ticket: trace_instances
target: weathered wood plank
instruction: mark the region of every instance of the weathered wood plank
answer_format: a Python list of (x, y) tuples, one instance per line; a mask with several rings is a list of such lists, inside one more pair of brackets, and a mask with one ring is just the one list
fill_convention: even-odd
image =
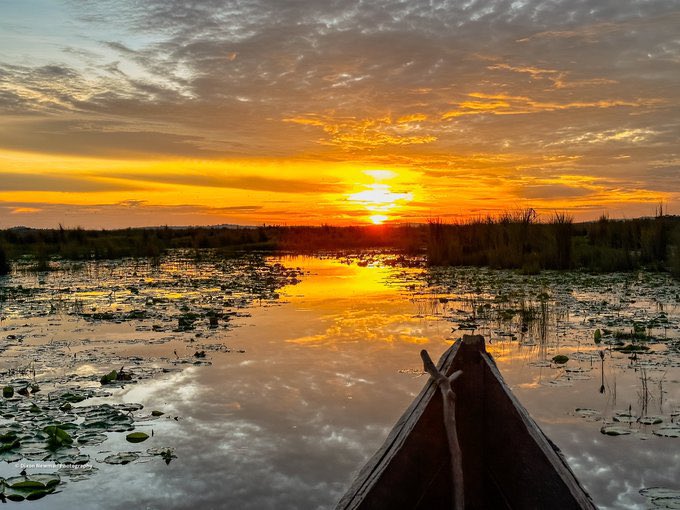
[[(437, 394), (437, 385), (432, 381), (428, 381), (424, 388), (397, 422), (383, 445), (366, 464), (337, 506), (336, 510), (349, 510), (375, 508), (411, 509), (416, 508), (433, 508), (421, 505), (429, 504), (433, 496), (440, 500), (444, 498), (450, 502), (450, 489), (448, 483), (444, 484), (445, 495), (438, 495), (442, 490), (442, 482), (436, 482), (443, 472), (450, 479), (450, 461), (447, 448), (442, 449), (442, 444), (447, 444), (442, 414), (442, 402), (440, 398), (432, 399), (433, 395)], [(451, 365), (460, 346), (458, 342), (443, 354), (438, 363), (438, 369), (446, 373), (451, 373)]]
[(507, 499), (512, 502), (513, 508), (548, 508), (550, 503), (561, 509), (596, 509), (595, 505), (579, 483), (569, 467), (503, 380), (494, 362), (487, 354), (482, 354), (485, 365), (484, 435), (487, 439), (485, 461), (485, 468)]

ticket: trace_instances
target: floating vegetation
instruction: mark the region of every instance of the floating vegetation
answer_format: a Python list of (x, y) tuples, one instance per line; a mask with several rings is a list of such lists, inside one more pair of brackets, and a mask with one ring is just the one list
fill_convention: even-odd
[(661, 437), (676, 438), (680, 437), (680, 425), (674, 424), (659, 428), (653, 431), (654, 434)]
[(639, 419), (639, 423), (646, 425), (654, 425), (662, 423), (664, 421), (663, 417), (657, 416), (644, 416)]
[(124, 371), (124, 367), (121, 367), (119, 371), (113, 370), (107, 374), (103, 375), (100, 380), (102, 385), (110, 384), (114, 382), (127, 381), (132, 381), (132, 373)]
[(47, 443), (51, 449), (55, 449), (59, 448), (63, 446), (71, 445), (73, 443), (73, 439), (64, 429), (59, 427), (55, 425), (51, 425), (44, 428), (43, 430), (47, 435)]
[(130, 452), (122, 452), (116, 454), (110, 455), (103, 459), (103, 462), (109, 464), (113, 464), (124, 465), (136, 461), (139, 457), (138, 453)]
[(594, 333), (594, 340), (595, 344), (600, 344), (602, 340), (602, 335), (600, 329), (596, 329)]
[(619, 346), (613, 347), (613, 349), (620, 352), (629, 353), (643, 353), (649, 350), (650, 348), (649, 346), (640, 344), (635, 344), (631, 343), (624, 346)]
[[(234, 326), (235, 319), (249, 315), (244, 309), (252, 305), (269, 306), (280, 299), (278, 288), (299, 283), (302, 271), (254, 254), (226, 260), (212, 252), (203, 252), (199, 261), (192, 252), (177, 251), (154, 262), (134, 259), (83, 262), (75, 269), (69, 262), (49, 260), (49, 273), (36, 274), (25, 270), (35, 262), (17, 260), (12, 275), (4, 279), (0, 292), (1, 318), (16, 321), (3, 330), (2, 354), (6, 369), (0, 371), (0, 385), (3, 389), (0, 405), (0, 461), (15, 463), (24, 461), (55, 463), (61, 475), (73, 480), (87, 479), (96, 470), (95, 463), (126, 465), (144, 456), (158, 457), (167, 464), (177, 457), (173, 448), (149, 448), (146, 454), (106, 450), (104, 457), (95, 459), (94, 449), (107, 443), (113, 434), (123, 434), (128, 443), (152, 442), (150, 435), (134, 429), (138, 422), (157, 419), (165, 414), (159, 410), (139, 414), (143, 406), (136, 403), (117, 403), (119, 388), (154, 377), (180, 371), (172, 365), (210, 365), (209, 353), (244, 353), (245, 348), (225, 346), (220, 332)], [(36, 499), (55, 490), (45, 482), (28, 475), (3, 486), (6, 499)], [(100, 340), (96, 333), (100, 327), (116, 328), (125, 322), (133, 328), (112, 340), (105, 333)], [(69, 323), (73, 324), (75, 340), (48, 339), (53, 328), (59, 330)], [(115, 345), (146, 349), (152, 345), (158, 356), (118, 354), (124, 349), (110, 349)], [(173, 346), (163, 351), (164, 343)]]
[[(39, 277), (18, 270), (4, 280), (2, 315), (11, 319), (0, 327), (5, 370), (0, 372), (0, 382), (14, 393), (0, 402), (1, 428), (0, 458), (6, 462), (64, 460), (58, 474), (69, 480), (85, 478), (100, 465), (100, 476), (113, 470), (144, 468), (125, 464), (148, 461), (169, 463), (177, 457), (171, 447), (158, 447), (165, 427), (175, 427), (178, 409), (171, 400), (149, 403), (144, 410), (137, 404), (115, 404), (136, 394), (150, 395), (129, 385), (158, 377), (174, 378), (183, 368), (219, 363), (246, 350), (257, 355), (257, 345), (228, 346), (223, 332), (238, 325), (253, 306), (272, 307), (280, 301), (279, 287), (297, 283), (302, 272), (255, 256), (226, 261), (202, 252), (200, 260), (192, 254), (176, 252), (154, 264), (144, 260), (85, 263), (78, 269), (68, 270), (63, 262), (51, 261), (52, 271)], [(674, 442), (673, 416), (680, 358), (680, 287), (664, 275), (561, 273), (546, 271), (534, 278), (512, 271), (497, 271), (480, 268), (426, 268), (422, 267), (386, 271), (386, 277), (414, 306), (414, 316), (447, 320), (450, 327), (472, 328), (493, 340), (489, 347), (503, 369), (503, 356), (527, 369), (544, 398), (557, 398), (559, 393), (570, 394), (563, 402), (569, 406), (576, 391), (592, 392), (572, 414), (581, 427), (616, 449), (621, 441), (598, 434), (652, 438), (654, 448)], [(130, 434), (143, 434), (141, 422), (152, 419), (155, 433), (144, 441), (145, 451), (123, 452), (118, 450), (141, 448), (123, 441)], [(47, 426), (61, 430), (73, 440), (50, 449)], [(381, 253), (359, 258), (357, 265), (393, 267)], [(640, 358), (608, 347), (629, 344), (650, 346)], [(53, 339), (52, 332), (72, 327), (75, 335)], [(610, 415), (611, 410), (629, 406), (630, 417)], [(648, 385), (637, 378), (642, 368), (647, 369)], [(581, 384), (580, 379), (597, 378), (594, 384)], [(78, 470), (76, 466), (92, 466), (92, 470)], [(120, 373), (129, 374), (131, 379), (119, 378)], [(642, 406), (648, 392), (648, 408)], [(34, 394), (34, 384), (43, 390)], [(563, 355), (568, 363), (557, 363)], [(562, 388), (574, 385), (574, 392)]]
[(591, 418), (589, 419), (601, 418), (601, 413), (598, 411), (593, 409), (587, 408), (576, 408), (575, 411), (576, 414), (584, 418)]
[(568, 362), (569, 361), (569, 357), (565, 355), (557, 355), (552, 358), (553, 363), (558, 364), (564, 364)]
[(53, 493), (61, 481), (59, 476), (55, 474), (49, 474), (37, 473), (39, 474), (23, 475), (4, 479), (0, 477), (0, 493), (2, 497), (15, 502), (40, 499), (49, 494)]
[(641, 495), (647, 497), (650, 501), (652, 508), (667, 509), (671, 509), (673, 510), (680, 509), (680, 490), (669, 489), (660, 487), (643, 488), (639, 491)]
[(633, 415), (628, 411), (619, 411), (621, 412), (616, 412), (613, 418), (614, 421), (624, 423), (634, 423), (638, 421), (638, 417)]
[(172, 460), (177, 458), (174, 452), (174, 448), (153, 448), (147, 449), (147, 454), (154, 456), (158, 456), (162, 458), (166, 464), (169, 464)]
[(630, 428), (616, 425), (605, 425), (600, 430), (602, 434), (613, 436), (626, 435), (630, 434), (634, 431)]
[(145, 441), (149, 438), (149, 435), (143, 432), (134, 432), (127, 435), (126, 438), (127, 441), (133, 443), (139, 443)]

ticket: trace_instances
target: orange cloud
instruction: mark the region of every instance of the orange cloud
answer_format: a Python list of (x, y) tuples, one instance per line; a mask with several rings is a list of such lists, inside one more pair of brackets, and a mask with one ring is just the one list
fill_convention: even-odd
[(10, 214), (33, 214), (38, 213), (43, 211), (43, 209), (32, 207), (16, 207), (16, 208), (11, 209)]
[(385, 146), (403, 146), (425, 144), (436, 141), (437, 137), (431, 134), (409, 134), (413, 129), (406, 125), (417, 120), (425, 120), (426, 116), (422, 115), (411, 116), (409, 120), (403, 121), (401, 117), (395, 124), (389, 116), (378, 118), (336, 118), (329, 116), (314, 116), (286, 118), (282, 121), (302, 125), (319, 127), (330, 136), (330, 140), (321, 140), (317, 143), (336, 146), (345, 150), (365, 148), (377, 148)]

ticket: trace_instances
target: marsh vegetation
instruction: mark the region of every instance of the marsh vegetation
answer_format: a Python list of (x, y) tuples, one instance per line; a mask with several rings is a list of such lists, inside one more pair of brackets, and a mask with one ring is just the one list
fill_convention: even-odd
[(503, 269), (518, 269), (527, 274), (534, 274), (546, 269), (582, 269), (595, 272), (628, 271), (643, 268), (680, 275), (680, 217), (666, 215), (660, 206), (654, 217), (623, 220), (603, 216), (597, 221), (576, 223), (569, 214), (558, 212), (542, 218), (530, 208), (454, 223), (433, 220), (427, 225), (384, 225), (339, 227), (327, 225), (316, 227), (295, 226), (152, 228), (108, 230), (12, 228), (0, 232), (0, 274), (7, 274), (11, 268), (11, 260), (30, 259), (37, 271), (49, 270), (51, 260), (101, 260), (128, 257), (145, 258), (155, 261), (170, 249), (191, 249), (199, 257), (201, 250), (210, 249), (225, 257), (247, 252), (284, 253), (311, 253), (330, 250), (389, 249), (406, 255), (426, 254), (429, 265), (489, 267)]

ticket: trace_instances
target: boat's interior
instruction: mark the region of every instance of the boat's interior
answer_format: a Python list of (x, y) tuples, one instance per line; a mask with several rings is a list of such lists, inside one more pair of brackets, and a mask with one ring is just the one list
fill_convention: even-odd
[[(455, 381), (457, 431), (463, 458), (465, 508), (473, 509), (534, 508), (550, 508), (557, 504), (562, 508), (594, 508), (592, 503), (558, 453), (505, 385), (493, 361), (484, 348), (484, 339), (480, 336), (466, 336), (445, 353), (439, 363), (440, 370), (447, 374), (463, 369), (463, 375)], [(400, 419), (383, 446), (364, 468), (339, 505), (337, 509), (414, 509), (431, 510), (453, 508), (453, 494), (450, 458), (443, 417), (442, 397), (434, 384), (428, 384)]]

